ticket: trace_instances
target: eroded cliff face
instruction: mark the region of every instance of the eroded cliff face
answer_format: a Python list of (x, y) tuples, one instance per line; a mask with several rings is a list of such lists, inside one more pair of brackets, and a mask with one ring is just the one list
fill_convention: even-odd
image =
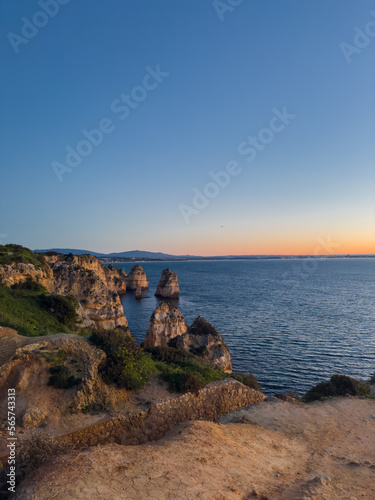
[(84, 326), (94, 326), (98, 328), (109, 329), (123, 326), (127, 327), (127, 322), (119, 295), (126, 293), (126, 274), (113, 266), (107, 267), (100, 262), (96, 257), (89, 255), (70, 255), (56, 254), (52, 255), (45, 255), (43, 266), (36, 268), (34, 264), (22, 263), (14, 263), (10, 265), (0, 265), (0, 277), (2, 284), (9, 287), (15, 284), (22, 283), (30, 279), (42, 285), (51, 293), (75, 296), (79, 303), (78, 316)]
[(185, 322), (183, 314), (174, 306), (165, 302), (161, 302), (156, 308), (151, 317), (148, 331), (143, 344), (146, 347), (167, 346), (169, 341), (174, 338), (187, 332), (188, 325)]
[(126, 278), (126, 288), (129, 290), (137, 290), (138, 286), (142, 290), (148, 289), (149, 285), (149, 282), (143, 269), (140, 265), (134, 265), (131, 269), (130, 273)]
[(52, 289), (53, 277), (51, 268), (47, 265), (43, 268), (36, 268), (33, 264), (25, 263), (14, 263), (10, 265), (0, 265), (0, 280), (3, 285), (10, 287), (17, 284), (22, 283), (29, 279), (30, 279), (44, 286), (48, 290)]
[(156, 291), (155, 296), (160, 296), (160, 297), (176, 299), (179, 298), (179, 287), (177, 279), (177, 275), (168, 268), (162, 271), (161, 278), (157, 287)]
[(173, 341), (173, 346), (179, 349), (185, 350), (202, 357), (211, 363), (220, 368), (227, 373), (231, 373), (232, 371), (230, 352), (219, 332), (209, 323), (203, 318), (198, 316), (185, 334), (175, 338)]
[(109, 268), (102, 264), (96, 257), (89, 255), (59, 255), (45, 258), (50, 264), (53, 276), (53, 292), (61, 294), (70, 294), (76, 297), (80, 305), (79, 316), (85, 326), (94, 326), (99, 329), (110, 329), (123, 326), (127, 327), (127, 322), (119, 295), (126, 293), (126, 274), (113, 266)]

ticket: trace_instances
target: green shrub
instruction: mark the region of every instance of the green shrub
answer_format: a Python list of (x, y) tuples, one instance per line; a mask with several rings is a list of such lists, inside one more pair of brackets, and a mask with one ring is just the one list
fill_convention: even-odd
[(304, 395), (303, 400), (306, 402), (311, 402), (316, 400), (320, 400), (324, 398), (333, 397), (358, 396), (366, 397), (371, 395), (369, 385), (364, 382), (345, 375), (333, 375), (329, 382), (321, 382), (311, 389)]
[(14, 289), (0, 285), (0, 325), (16, 329), (20, 335), (37, 336), (56, 333), (74, 333), (77, 329), (76, 324), (67, 324), (59, 321), (57, 318), (46, 305), (45, 292), (40, 292), (27, 289), (18, 288)]
[(161, 368), (163, 372), (162, 375), (163, 380), (167, 381), (169, 386), (169, 390), (175, 392), (179, 392), (184, 393), (189, 392), (198, 393), (198, 391), (206, 385), (205, 381), (201, 375), (191, 370), (185, 368), (177, 367), (174, 368), (172, 367), (165, 368), (158, 365), (158, 368)]
[(155, 364), (150, 354), (144, 352), (138, 348), (135, 340), (130, 334), (129, 330), (110, 330), (108, 331), (98, 331), (93, 333), (90, 338), (91, 341), (105, 352), (107, 356), (100, 369), (102, 377), (107, 383), (113, 383), (120, 387), (124, 387), (129, 390), (133, 390), (138, 389), (144, 386), (155, 371)]
[(174, 363), (178, 363), (184, 361), (188, 359), (194, 359), (194, 355), (188, 352), (181, 349), (177, 349), (173, 347), (163, 347), (157, 346), (159, 347), (145, 348), (144, 351), (149, 352), (155, 361), (160, 361), (164, 362), (168, 364)]
[(46, 288), (40, 284), (34, 281), (30, 278), (27, 278), (25, 282), (21, 283), (14, 284), (11, 288), (12, 290), (17, 292), (18, 291), (22, 292), (27, 291), (36, 292), (46, 294), (47, 292)]
[(48, 295), (42, 296), (42, 303), (45, 307), (51, 311), (58, 321), (66, 325), (76, 323), (78, 318), (77, 314), (78, 304), (77, 300), (74, 296), (70, 295), (62, 295), (52, 294)]
[(48, 385), (52, 386), (59, 389), (68, 389), (80, 383), (82, 379), (78, 378), (71, 374), (69, 368), (63, 365), (58, 366), (54, 366), (50, 368), (50, 373), (52, 374), (49, 380)]
[(43, 254), (37, 254), (31, 251), (31, 250), (20, 245), (12, 244), (8, 244), (6, 245), (0, 245), (0, 265), (10, 265), (13, 263), (26, 263), (33, 264), (35, 268), (42, 269), (46, 266), (45, 261)]
[(253, 374), (240, 372), (234, 372), (229, 376), (234, 379), (251, 388), (261, 392), (261, 388), (256, 378)]
[(66, 351), (62, 349), (57, 349), (59, 350), (53, 351), (41, 352), (40, 355), (49, 363), (54, 365), (59, 364), (65, 361), (67, 356), (67, 355)]

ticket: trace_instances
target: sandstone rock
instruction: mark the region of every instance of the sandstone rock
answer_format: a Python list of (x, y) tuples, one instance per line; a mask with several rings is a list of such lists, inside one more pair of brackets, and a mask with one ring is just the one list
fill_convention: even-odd
[(209, 323), (203, 318), (198, 316), (185, 334), (175, 338), (170, 344), (179, 349), (185, 350), (202, 357), (208, 360), (209, 362), (222, 369), (227, 373), (231, 373), (232, 371), (230, 351), (224, 342), (219, 332)]
[(39, 425), (46, 417), (47, 416), (47, 412), (41, 409), (40, 409), (34, 408), (36, 409), (27, 409), (22, 418), (22, 426), (27, 429)]
[(0, 265), (0, 280), (4, 286), (10, 287), (17, 284), (26, 282), (29, 279), (43, 286), (48, 290), (53, 286), (53, 277), (51, 269), (46, 265), (46, 269), (40, 268), (35, 268), (34, 264), (26, 263), (13, 263), (10, 265)]
[[(9, 387), (14, 387), (16, 391), (16, 418), (26, 428), (34, 427), (47, 417), (51, 419), (58, 418), (59, 414), (80, 410), (100, 400), (104, 390), (104, 384), (98, 372), (99, 365), (106, 357), (103, 351), (94, 346), (85, 338), (70, 334), (55, 334), (50, 336), (27, 339), (29, 344), (19, 347), (8, 362), (0, 367), (0, 395), (4, 396), (0, 403), (0, 411), (4, 411), (6, 400), (5, 395)], [(69, 376), (73, 376), (80, 381), (68, 390), (62, 390), (50, 385), (51, 367), (59, 365), (67, 367)]]
[(140, 265), (134, 265), (131, 270), (129, 274), (126, 278), (126, 286), (128, 290), (136, 290), (138, 286), (143, 290), (148, 289), (149, 285), (146, 275), (143, 269)]
[(142, 290), (140, 286), (138, 286), (135, 292), (135, 296), (137, 299), (141, 299), (142, 297)]
[(0, 279), (5, 286), (11, 286), (15, 284), (22, 283), (30, 279), (44, 286), (48, 292), (64, 295), (69, 294), (75, 296), (79, 303), (78, 317), (82, 321), (84, 326), (94, 326), (98, 328), (107, 329), (127, 326), (127, 322), (119, 295), (126, 293), (126, 274), (113, 266), (109, 267), (102, 264), (99, 259), (91, 255), (79, 255), (45, 254), (43, 267), (37, 268), (32, 264), (24, 263), (14, 263), (10, 265), (0, 265)]
[(168, 268), (162, 271), (161, 278), (157, 287), (155, 294), (155, 296), (158, 296), (166, 298), (179, 298), (179, 287), (177, 279), (177, 275)]
[(292, 391), (287, 392), (289, 393), (276, 393), (275, 392), (274, 397), (278, 399), (289, 403), (298, 404), (303, 404), (301, 399), (297, 394)]
[(150, 320), (149, 329), (143, 344), (146, 347), (167, 346), (169, 341), (175, 337), (185, 334), (188, 329), (181, 311), (172, 305), (162, 301), (157, 307), (153, 313)]
[(85, 326), (93, 325), (99, 329), (108, 329), (127, 326), (127, 322), (119, 295), (126, 292), (125, 276), (115, 267), (110, 268), (104, 265), (95, 257), (91, 255), (68, 255), (46, 257), (47, 261), (51, 259), (54, 282), (53, 292), (61, 294), (70, 294), (75, 296), (80, 304), (79, 316)]

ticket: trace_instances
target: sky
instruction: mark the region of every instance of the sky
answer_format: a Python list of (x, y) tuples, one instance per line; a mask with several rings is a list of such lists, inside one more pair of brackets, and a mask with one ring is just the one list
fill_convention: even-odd
[(107, 253), (137, 249), (195, 255), (375, 253), (375, 0), (178, 0), (19, 0), (15, 2), (0, 0), (0, 53), (2, 68), (0, 83), (0, 205), (0, 243), (17, 243), (32, 248), (78, 248)]

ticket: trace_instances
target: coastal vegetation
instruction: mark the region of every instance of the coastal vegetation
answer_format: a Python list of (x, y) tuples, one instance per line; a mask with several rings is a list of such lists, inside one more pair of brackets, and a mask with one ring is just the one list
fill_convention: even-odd
[(56, 333), (77, 333), (77, 329), (75, 325), (77, 318), (78, 301), (72, 296), (65, 296), (54, 294), (48, 294), (45, 288), (33, 281), (27, 280), (26, 282), (17, 284), (10, 287), (0, 285), (0, 301), (1, 305), (0, 314), (0, 326), (10, 327), (18, 331), (20, 334), (30, 336), (38, 336)]
[(370, 382), (366, 382), (344, 375), (334, 374), (328, 382), (322, 382), (311, 388), (304, 396), (303, 401), (307, 403), (328, 398), (337, 397), (355, 396), (360, 397), (371, 397)]
[(44, 256), (33, 252), (29, 249), (20, 245), (12, 244), (8, 244), (6, 245), (0, 245), (0, 265), (11, 265), (12, 263), (16, 263), (33, 264), (36, 269), (44, 269), (45, 263)]
[(155, 364), (149, 355), (138, 347), (135, 340), (130, 334), (129, 330), (118, 330), (95, 331), (91, 336), (90, 339), (94, 344), (105, 352), (107, 356), (104, 362), (99, 368), (101, 376), (106, 383), (111, 383), (129, 390), (139, 389), (145, 385), (151, 376), (156, 370)]
[(119, 330), (110, 330), (108, 331), (95, 331), (90, 338), (91, 342), (104, 351), (107, 355), (106, 359), (99, 368), (101, 376), (105, 382), (132, 390), (138, 389), (144, 386), (153, 374), (157, 374), (168, 383), (169, 389), (174, 392), (197, 392), (209, 383), (231, 377), (257, 390), (261, 390), (254, 375), (241, 373), (227, 374), (221, 369), (214, 366), (200, 357), (186, 351), (170, 347), (156, 347), (143, 349), (137, 345), (135, 339), (131, 336), (129, 331)]

